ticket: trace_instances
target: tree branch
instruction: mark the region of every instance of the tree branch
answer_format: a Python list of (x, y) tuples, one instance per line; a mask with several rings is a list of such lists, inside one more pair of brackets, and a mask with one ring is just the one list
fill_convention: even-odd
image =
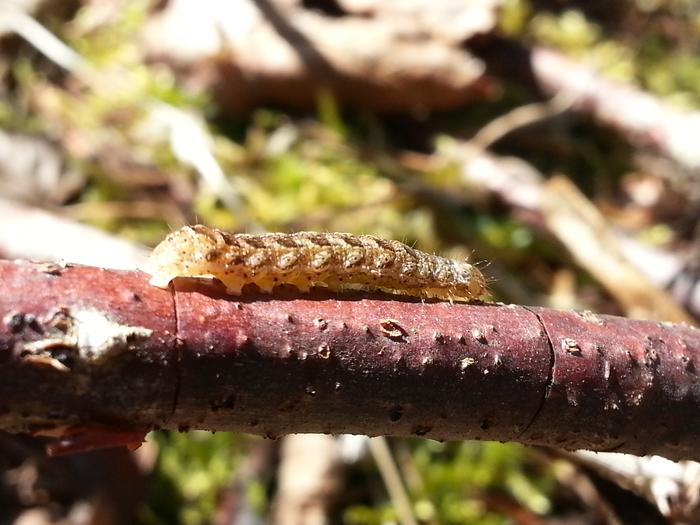
[(700, 458), (696, 445), (700, 432), (700, 389), (696, 368), (700, 355), (700, 332), (693, 327), (511, 305), (429, 303), (377, 294), (301, 294), (282, 288), (272, 296), (248, 293), (240, 297), (227, 296), (220, 287), (186, 279), (176, 280), (169, 291), (150, 286), (144, 273), (0, 260), (0, 320), (0, 429), (18, 432), (44, 432), (79, 426), (97, 426), (117, 430), (165, 428), (245, 431), (270, 437), (293, 432), (359, 433), (425, 437), (444, 440), (477, 439), (511, 441), (559, 447), (661, 454), (674, 459)]
[(574, 110), (589, 114), (600, 123), (614, 129), (631, 144), (649, 147), (694, 173), (700, 168), (700, 158), (698, 146), (698, 132), (700, 128), (700, 112), (681, 110), (653, 95), (635, 87), (607, 79), (586, 65), (578, 63), (559, 52), (543, 47), (528, 48), (516, 41), (489, 33), (470, 38), (468, 48), (486, 63), (489, 71), (507, 78), (517, 78), (523, 83), (537, 88), (543, 95), (552, 96), (564, 94)]

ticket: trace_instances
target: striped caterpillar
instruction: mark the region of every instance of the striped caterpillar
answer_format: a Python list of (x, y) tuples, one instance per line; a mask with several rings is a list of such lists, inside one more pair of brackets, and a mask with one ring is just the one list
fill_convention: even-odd
[(356, 290), (379, 290), (390, 293), (426, 298), (467, 301), (477, 299), (486, 292), (485, 280), (481, 272), (472, 265), (421, 252), (397, 241), (380, 239), (372, 236), (341, 233), (318, 233), (312, 232), (255, 234), (233, 234), (200, 225), (183, 227), (167, 236), (153, 251), (144, 268), (151, 276), (150, 284), (165, 288), (174, 277), (213, 277), (219, 279), (232, 295), (240, 295), (244, 284), (255, 284), (262, 292), (270, 293), (277, 284), (290, 284), (304, 293), (314, 286), (326, 287), (331, 291)]

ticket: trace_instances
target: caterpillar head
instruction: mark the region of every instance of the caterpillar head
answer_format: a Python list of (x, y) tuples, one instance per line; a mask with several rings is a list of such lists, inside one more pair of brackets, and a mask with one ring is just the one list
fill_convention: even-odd
[(212, 254), (216, 254), (222, 240), (218, 238), (214, 231), (199, 225), (186, 226), (170, 234), (155, 248), (142, 268), (145, 272), (151, 275), (150, 284), (163, 288), (167, 287), (171, 280), (178, 276), (197, 277), (210, 277), (210, 273)]

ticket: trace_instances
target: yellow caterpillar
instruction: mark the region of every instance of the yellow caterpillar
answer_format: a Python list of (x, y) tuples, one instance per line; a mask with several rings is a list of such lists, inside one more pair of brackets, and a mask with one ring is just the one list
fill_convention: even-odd
[(416, 297), (466, 301), (478, 299), (486, 292), (485, 279), (480, 271), (469, 263), (456, 261), (425, 253), (393, 240), (386, 240), (371, 236), (342, 233), (318, 233), (312, 232), (255, 234), (233, 234), (200, 225), (183, 227), (167, 236), (153, 251), (144, 268), (151, 276), (150, 284), (164, 288), (175, 277), (214, 277), (222, 282), (230, 294), (239, 295), (246, 284), (255, 284), (263, 292), (270, 293), (277, 284), (289, 284), (306, 293), (311, 287), (325, 287), (332, 291), (355, 290), (377, 290)]

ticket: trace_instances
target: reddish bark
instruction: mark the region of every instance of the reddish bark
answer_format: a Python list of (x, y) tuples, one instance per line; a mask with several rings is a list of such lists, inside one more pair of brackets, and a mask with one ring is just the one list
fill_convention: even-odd
[[(37, 432), (68, 425), (91, 425), (144, 428), (164, 423), (172, 412), (177, 383), (175, 318), (172, 296), (167, 291), (147, 286), (143, 275), (135, 272), (109, 271), (91, 267), (62, 267), (52, 263), (40, 264), (0, 261), (0, 280), (3, 292), (0, 299), (0, 428), (4, 430)], [(120, 338), (117, 327), (141, 327)], [(99, 319), (104, 315), (117, 324), (108, 330)], [(97, 339), (115, 335), (102, 349)]]
[(0, 297), (0, 370), (1, 429), (19, 432), (80, 425), (110, 426), (118, 430), (155, 427), (245, 431), (270, 436), (293, 432), (366, 433), (452, 439), (510, 440), (561, 447), (662, 454), (674, 458), (699, 458), (695, 444), (700, 434), (700, 391), (695, 368), (700, 356), (700, 331), (692, 327), (510, 305), (428, 303), (376, 294), (302, 294), (283, 289), (271, 296), (248, 293), (241, 297), (227, 297), (219, 287), (189, 280), (176, 280), (170, 292), (149, 286), (145, 274), (80, 267), (57, 268), (39, 264), (0, 262), (3, 293)]

